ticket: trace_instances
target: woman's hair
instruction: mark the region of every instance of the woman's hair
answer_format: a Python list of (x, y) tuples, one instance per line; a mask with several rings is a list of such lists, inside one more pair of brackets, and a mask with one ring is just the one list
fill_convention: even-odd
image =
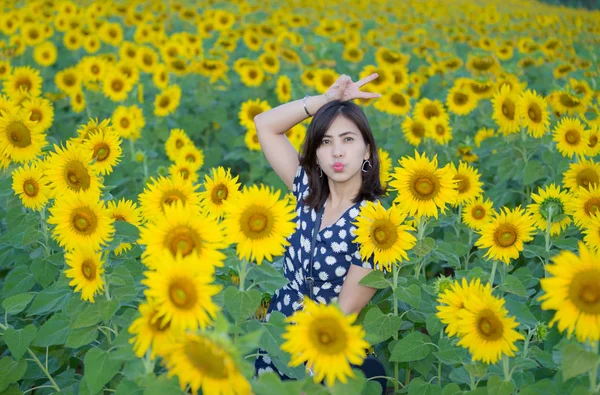
[(385, 190), (380, 181), (380, 165), (378, 153), (374, 138), (367, 119), (361, 108), (353, 102), (336, 100), (323, 105), (315, 114), (308, 128), (299, 159), (300, 164), (307, 172), (310, 194), (303, 200), (310, 208), (319, 208), (323, 206), (329, 194), (329, 186), (327, 177), (320, 177), (320, 172), (317, 163), (317, 150), (321, 144), (324, 136), (337, 116), (343, 116), (354, 123), (360, 131), (365, 142), (369, 146), (371, 166), (364, 167), (367, 172), (362, 172), (362, 185), (353, 202), (358, 203), (364, 199), (372, 201), (385, 194)]

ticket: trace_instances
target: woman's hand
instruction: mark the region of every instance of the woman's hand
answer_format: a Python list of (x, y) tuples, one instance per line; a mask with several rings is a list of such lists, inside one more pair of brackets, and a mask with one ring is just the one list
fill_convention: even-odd
[(380, 98), (382, 94), (376, 93), (359, 91), (359, 88), (378, 77), (378, 73), (374, 73), (354, 83), (350, 77), (346, 75), (341, 75), (331, 87), (326, 91), (324, 95), (327, 99), (329, 101), (339, 100), (343, 102), (358, 98), (367, 99), (376, 98)]

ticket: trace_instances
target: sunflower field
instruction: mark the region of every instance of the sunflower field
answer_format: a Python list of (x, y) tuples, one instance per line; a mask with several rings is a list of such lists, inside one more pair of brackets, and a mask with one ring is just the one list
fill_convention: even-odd
[[(385, 366), (388, 393), (429, 394), (584, 394), (600, 392), (600, 143), (600, 13), (525, 0), (424, 0), (357, 2), (169, 0), (0, 0), (0, 394), (179, 394), (380, 394), (382, 385), (374, 378), (367, 379), (357, 367), (372, 352)], [(379, 290), (361, 313), (344, 315), (336, 302), (321, 304), (309, 300), (291, 317), (267, 310), (273, 293), (288, 283), (282, 272), (289, 237), (296, 229), (296, 198), (267, 163), (258, 140), (253, 117), (281, 104), (325, 92), (343, 73), (358, 80), (377, 72), (378, 77), (363, 89), (383, 95), (378, 99), (355, 99), (367, 116), (379, 147), (380, 177), (388, 192), (379, 202), (364, 205), (354, 223), (362, 259), (373, 258), (374, 268), (360, 283)], [(285, 133), (300, 152), (311, 117)], [(296, 380), (283, 380), (272, 370), (253, 371), (256, 358), (268, 358), (279, 371)]]

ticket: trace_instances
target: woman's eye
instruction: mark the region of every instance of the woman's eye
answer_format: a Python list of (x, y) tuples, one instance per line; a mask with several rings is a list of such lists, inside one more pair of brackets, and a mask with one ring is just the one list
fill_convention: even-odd
[(330, 143), (329, 142), (329, 140), (322, 140), (322, 144)]
[(346, 139), (348, 139), (345, 141), (351, 141), (355, 140), (351, 137), (347, 137)]

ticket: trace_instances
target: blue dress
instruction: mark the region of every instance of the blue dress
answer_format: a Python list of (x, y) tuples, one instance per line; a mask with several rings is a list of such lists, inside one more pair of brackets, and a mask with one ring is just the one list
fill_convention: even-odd
[[(359, 245), (352, 241), (355, 237), (356, 226), (352, 225), (359, 213), (361, 206), (367, 205), (367, 200), (362, 200), (351, 207), (333, 224), (322, 229), (317, 235), (315, 253), (313, 261), (313, 276), (315, 283), (313, 290), (314, 297), (317, 302), (326, 304), (333, 300), (337, 300), (347, 273), (351, 264), (367, 268), (373, 268), (373, 257), (363, 262), (359, 252)], [(309, 297), (304, 278), (308, 278), (312, 236), (317, 214), (315, 210), (305, 205), (302, 200), (309, 194), (308, 177), (304, 169), (300, 165), (293, 181), (293, 193), (296, 199), (296, 230), (288, 239), (290, 243), (284, 255), (283, 272), (289, 282), (274, 293), (267, 311), (266, 320), (268, 321), (272, 310), (278, 311), (287, 316), (291, 315), (302, 307), (302, 300)], [(268, 355), (255, 358), (255, 377), (263, 373), (274, 371), (283, 379), (290, 378), (279, 372)], [(265, 350), (259, 349), (259, 354), (266, 354)]]

